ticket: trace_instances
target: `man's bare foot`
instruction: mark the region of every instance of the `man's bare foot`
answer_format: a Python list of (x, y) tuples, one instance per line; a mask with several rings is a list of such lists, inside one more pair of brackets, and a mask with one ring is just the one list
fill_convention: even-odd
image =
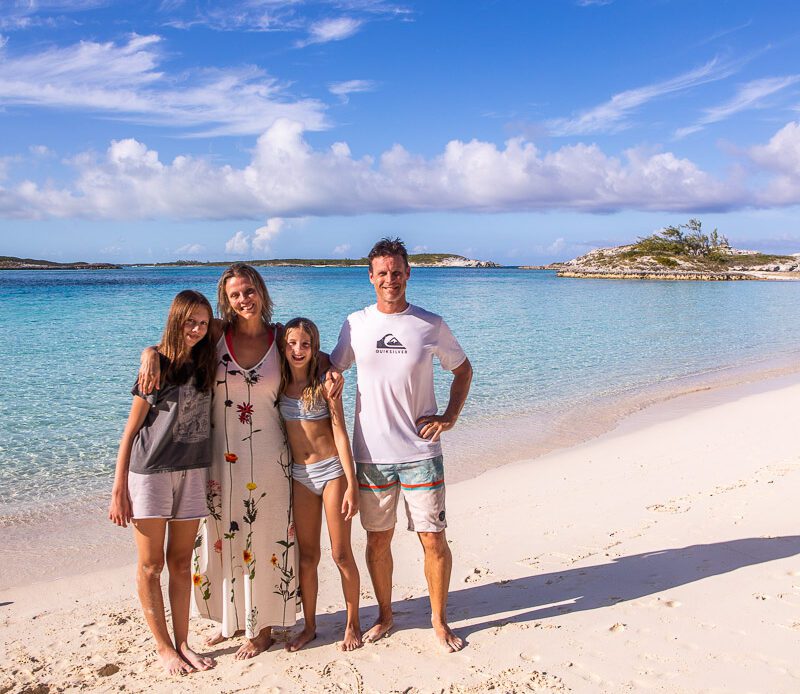
[(298, 635), (286, 644), (285, 649), (290, 652), (296, 652), (315, 639), (316, 635), (315, 625), (311, 625), (305, 627)]
[(249, 639), (239, 648), (234, 657), (238, 660), (243, 660), (252, 658), (267, 650), (273, 645), (274, 641), (271, 637), (271, 627), (264, 627), (254, 639)]
[(345, 630), (343, 639), (339, 646), (340, 650), (345, 651), (351, 651), (363, 646), (363, 642), (359, 625), (348, 624)]
[(367, 643), (372, 642), (376, 642), (387, 634), (393, 626), (393, 618), (384, 619), (380, 617), (375, 623), (363, 636), (363, 642)]
[(451, 628), (446, 623), (433, 625), (435, 636), (440, 645), (448, 652), (454, 652), (459, 651), (464, 648), (465, 642), (453, 632)]
[(195, 669), (204, 671), (215, 667), (216, 661), (210, 657), (198, 654), (189, 647), (187, 643), (182, 643), (178, 650), (183, 659), (195, 668)]
[(171, 675), (186, 675), (196, 670), (190, 663), (186, 662), (176, 650), (172, 646), (158, 649), (158, 656), (165, 670)]

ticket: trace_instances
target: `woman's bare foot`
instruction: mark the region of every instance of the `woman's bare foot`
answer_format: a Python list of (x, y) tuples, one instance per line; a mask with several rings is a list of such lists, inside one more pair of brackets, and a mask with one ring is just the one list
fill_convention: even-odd
[(315, 639), (316, 635), (315, 625), (306, 625), (304, 629), (294, 638), (286, 644), (285, 649), (290, 652), (296, 652)]
[(351, 651), (363, 646), (363, 644), (360, 627), (359, 625), (348, 624), (346, 627), (343, 639), (339, 646), (340, 650), (345, 651)]
[(196, 670), (192, 665), (184, 660), (181, 656), (173, 647), (158, 648), (158, 656), (165, 670), (171, 675), (186, 675)]
[[(209, 647), (217, 645), (223, 642), (229, 638), (222, 635), (222, 629), (218, 629), (210, 636), (204, 642), (205, 646)], [(238, 636), (244, 633), (244, 630), (237, 630), (234, 634), (234, 636)]]
[(196, 669), (201, 671), (208, 670), (216, 666), (216, 662), (213, 658), (199, 654), (194, 651), (185, 642), (179, 646), (178, 650), (183, 659)]
[(383, 618), (379, 617), (375, 623), (363, 636), (363, 642), (367, 643), (372, 642), (376, 642), (387, 634), (393, 626), (393, 617)]
[(210, 636), (205, 640), (205, 646), (209, 647), (217, 645), (223, 642), (228, 638), (222, 635), (222, 630), (218, 629)]
[(255, 638), (249, 639), (239, 648), (234, 657), (238, 660), (242, 660), (252, 658), (267, 650), (273, 645), (274, 641), (271, 637), (271, 627), (264, 627)]
[(440, 645), (448, 652), (457, 652), (464, 648), (465, 642), (453, 632), (451, 628), (445, 623), (433, 624), (435, 636)]

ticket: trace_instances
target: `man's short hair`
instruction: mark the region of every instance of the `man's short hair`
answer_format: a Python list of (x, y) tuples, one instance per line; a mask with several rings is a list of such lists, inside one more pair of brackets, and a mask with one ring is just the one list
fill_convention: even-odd
[(372, 268), (372, 260), (377, 257), (390, 256), (401, 256), (406, 267), (408, 267), (408, 256), (406, 248), (402, 240), (398, 237), (393, 239), (386, 237), (380, 240), (373, 246), (368, 255), (370, 271)]

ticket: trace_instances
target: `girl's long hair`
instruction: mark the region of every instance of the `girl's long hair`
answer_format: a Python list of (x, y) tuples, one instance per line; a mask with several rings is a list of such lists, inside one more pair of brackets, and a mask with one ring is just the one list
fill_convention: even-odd
[[(192, 290), (183, 290), (175, 296), (171, 305), (158, 351), (168, 362), (166, 368), (162, 367), (163, 382), (182, 386), (194, 375), (196, 389), (205, 392), (212, 387), (216, 365), (216, 353), (210, 335), (212, 312), (211, 304), (202, 293)], [(206, 334), (191, 350), (187, 350), (183, 334), (184, 324), (194, 310), (202, 307), (208, 312), (209, 324)]]
[(272, 321), (273, 302), (270, 297), (265, 283), (260, 273), (253, 267), (245, 263), (234, 263), (225, 270), (219, 280), (217, 290), (217, 303), (218, 313), (226, 328), (234, 324), (238, 317), (228, 299), (225, 286), (228, 280), (234, 277), (240, 277), (248, 280), (256, 289), (261, 301), (261, 316), (264, 324), (269, 325)]
[(280, 347), (281, 379), (278, 396), (282, 395), (293, 380), (291, 370), (285, 355), (285, 351), (290, 330), (303, 330), (311, 339), (311, 357), (309, 361), (307, 374), (308, 382), (301, 393), (300, 402), (303, 411), (307, 412), (325, 403), (324, 386), (317, 376), (319, 359), (320, 343), (320, 337), (318, 328), (311, 320), (301, 317), (291, 319), (285, 325), (282, 333)]

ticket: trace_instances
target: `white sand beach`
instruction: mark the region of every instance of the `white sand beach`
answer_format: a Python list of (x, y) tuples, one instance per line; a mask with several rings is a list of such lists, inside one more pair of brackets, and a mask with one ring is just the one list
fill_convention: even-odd
[[(234, 661), (238, 640), (216, 647), (217, 669), (172, 680), (161, 673), (135, 597), (132, 566), (19, 586), (0, 592), (0, 693), (80, 691), (173, 692), (532, 692), (800, 692), (800, 535), (796, 516), (800, 494), (800, 441), (796, 432), (800, 379), (795, 375), (680, 397), (630, 416), (612, 431), (586, 443), (530, 461), (513, 463), (448, 487), (449, 538), (454, 556), (450, 606), (451, 623), (468, 645), (456, 655), (438, 652), (432, 640), (419, 544), (400, 521), (395, 542), (395, 627), (387, 638), (346, 655), (334, 646), (343, 629), (344, 611), (334, 564), (323, 556), (318, 639), (295, 655), (284, 652), (281, 643), (252, 661)], [(358, 528), (355, 545), (362, 574), (362, 624), (368, 627), (376, 611), (363, 559), (364, 533)], [(211, 622), (192, 620), (195, 643), (212, 630)]]

